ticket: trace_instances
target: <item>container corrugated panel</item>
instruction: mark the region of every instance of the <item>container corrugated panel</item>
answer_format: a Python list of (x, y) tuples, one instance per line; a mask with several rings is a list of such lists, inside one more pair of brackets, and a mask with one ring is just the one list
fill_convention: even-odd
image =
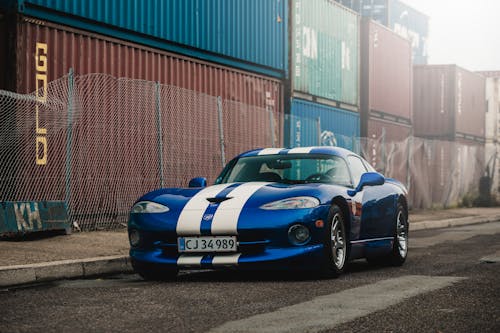
[(455, 93), (454, 71), (452, 66), (414, 66), (413, 77), (414, 77), (413, 86), (414, 93), (413, 96), (413, 118), (414, 134), (418, 136), (450, 140), (454, 139)]
[(353, 150), (358, 150), (357, 143), (359, 135), (359, 114), (356, 112), (348, 111), (321, 104), (311, 102), (295, 98), (292, 102), (291, 113), (287, 118), (285, 123), (289, 132), (289, 142), (285, 143), (290, 147), (318, 146), (325, 145), (338, 146)]
[(169, 51), (182, 53), (187, 55), (276, 76), (285, 76), (288, 64), (287, 53), (288, 13), (287, 0), (172, 0), (168, 1), (104, 0), (18, 0), (17, 10), (23, 14), (91, 31)]
[(67, 74), (72, 67), (76, 75), (92, 73), (105, 73), (113, 76), (159, 82), (231, 100), (265, 108), (269, 99), (276, 101), (276, 107), (281, 108), (281, 84), (279, 80), (191, 58), (157, 50), (56, 24), (27, 17), (20, 16), (14, 29), (10, 28), (9, 39), (14, 40), (17, 56), (12, 49), (9, 58), (15, 58), (14, 77), (8, 78), (9, 85), (3, 88), (21, 93), (29, 93), (35, 90), (36, 83), (35, 62), (35, 48), (37, 42), (47, 44), (48, 82), (55, 80)]
[(407, 139), (411, 134), (411, 126), (387, 121), (371, 117), (368, 121), (368, 133), (367, 138), (372, 139), (378, 140), (382, 140), (386, 142), (401, 142)]
[(473, 137), (480, 141), (484, 140), (485, 114), (486, 107), (485, 88), (485, 80), (483, 76), (465, 70), (454, 65), (428, 65), (428, 66), (414, 66), (414, 104), (413, 115), (415, 135), (420, 136), (453, 140), (458, 137)]
[(486, 99), (486, 79), (481, 75), (457, 67), (455, 68), (456, 84), (456, 107), (455, 130), (457, 134), (462, 134), (475, 136), (479, 139), (484, 139), (485, 135), (485, 127)]
[(364, 121), (370, 117), (373, 112), (382, 115), (390, 115), (410, 124), (412, 104), (412, 78), (411, 45), (408, 41), (387, 28), (367, 18), (363, 18), (362, 23), (361, 51), (362, 56), (361, 67), (362, 71), (361, 82), (361, 100), (362, 130), (364, 126)]
[(357, 106), (359, 102), (359, 16), (352, 11), (334, 2), (326, 0), (293, 0), (291, 9), (292, 21), (291, 58), (292, 66), (291, 71), (292, 89), (296, 91)]

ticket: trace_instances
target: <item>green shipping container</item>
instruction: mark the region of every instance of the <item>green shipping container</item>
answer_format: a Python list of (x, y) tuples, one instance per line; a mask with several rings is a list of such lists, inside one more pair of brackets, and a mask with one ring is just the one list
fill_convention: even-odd
[(332, 1), (324, 0), (292, 0), (291, 16), (292, 20), (292, 40), (290, 44), (291, 53), (290, 58), (292, 63), (291, 72), (293, 90), (299, 92), (356, 106), (359, 106), (359, 24), (360, 20), (358, 14)]

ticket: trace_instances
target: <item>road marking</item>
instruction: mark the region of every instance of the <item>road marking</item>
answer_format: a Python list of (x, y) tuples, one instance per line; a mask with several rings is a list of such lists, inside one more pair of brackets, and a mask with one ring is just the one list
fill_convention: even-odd
[(493, 223), (489, 223), (463, 226), (454, 228), (447, 229), (441, 232), (436, 233), (434, 236), (426, 237), (410, 237), (410, 243), (409, 241), (410, 248), (425, 248), (446, 242), (447, 241), (451, 241), (456, 242), (465, 240), (480, 235), (492, 235), (500, 232), (500, 222), (495, 222)]
[(481, 262), (486, 263), (500, 263), (500, 250), (492, 254), (484, 257), (480, 259)]
[(382, 310), (417, 295), (446, 287), (465, 279), (460, 277), (416, 276), (411, 275), (386, 280), (328, 295), (317, 297), (309, 301), (281, 308), (275, 311), (250, 317), (241, 320), (231, 321), (209, 331), (213, 333), (241, 332), (319, 332), (367, 315), (376, 311)]

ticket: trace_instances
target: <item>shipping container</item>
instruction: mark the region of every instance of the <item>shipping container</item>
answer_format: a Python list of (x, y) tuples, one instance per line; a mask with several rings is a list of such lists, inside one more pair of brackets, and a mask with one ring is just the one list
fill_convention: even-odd
[(427, 43), (429, 34), (429, 17), (423, 13), (409, 6), (403, 2), (398, 0), (336, 0), (336, 1), (360, 14), (388, 27), (405, 38), (408, 38), (411, 42), (413, 63), (424, 65), (428, 63)]
[(291, 105), (291, 113), (286, 115), (285, 122), (286, 130), (288, 134), (286, 145), (290, 147), (319, 146), (338, 146), (359, 152), (359, 113), (340, 109), (330, 106), (294, 98)]
[(385, 27), (367, 18), (363, 18), (361, 32), (361, 136), (367, 136), (369, 119), (374, 116), (406, 124), (410, 124), (412, 104), (412, 76), (411, 47), (409, 41), (401, 37)]
[[(352, 11), (334, 2), (326, 0), (292, 0), (291, 4), (292, 30), (290, 49), (292, 90), (310, 95), (351, 105), (359, 106), (359, 16)], [(338, 106), (344, 108), (343, 104)]]
[(418, 136), (448, 140), (454, 140), (458, 137), (484, 142), (485, 130), (485, 112), (486, 108), (485, 89), (485, 78), (479, 74), (473, 73), (453, 65), (429, 65), (425, 66), (414, 66), (413, 99), (413, 116), (414, 134)]
[(0, 2), (4, 9), (41, 19), (109, 36), (184, 55), (277, 77), (285, 77), (287, 69), (288, 0), (213, 0), (209, 1), (201, 0), (142, 1), (130, 0), (123, 1), (105, 0), (19, 0)]
[(364, 156), (371, 164), (375, 169), (381, 172), (388, 177), (395, 178), (406, 184), (409, 170), (408, 163), (409, 155), (407, 141), (411, 134), (411, 126), (403, 124), (388, 121), (371, 117), (367, 123), (367, 131), (366, 144)]
[(92, 73), (103, 73), (118, 77), (122, 77), (152, 81), (184, 88), (206, 94), (265, 108), (268, 99), (276, 100), (277, 108), (281, 107), (280, 103), (281, 85), (279, 80), (187, 57), (150, 48), (60, 25), (19, 15), (8, 28), (9, 62), (0, 64), (3, 73), (12, 73), (6, 86), (0, 88), (21, 93), (29, 93), (34, 91), (36, 86), (35, 59), (37, 42), (46, 46), (47, 81), (50, 82), (68, 74), (71, 67), (77, 75)]
[[(206, 176), (212, 183), (222, 166), (219, 131), (218, 108), (222, 108), (226, 156), (228, 161), (235, 154), (252, 148), (283, 144), (283, 90), (280, 80), (183, 56), (24, 16), (17, 16), (8, 27), (9, 63), (0, 64), (0, 73), (9, 70), (8, 89), (24, 94), (47, 85), (39, 94), (46, 92), (48, 104), (39, 104), (39, 125), (47, 129), (48, 161), (45, 166), (35, 166), (35, 105), (21, 104), (7, 122), (0, 124), (3, 134), (15, 136), (14, 154), (0, 152), (16, 167), (15, 183), (16, 198), (3, 197), (11, 190), (1, 186), (0, 200), (62, 200), (68, 191), (64, 179), (70, 175), (72, 217), (78, 216), (79, 221), (95, 221), (99, 212), (113, 212), (110, 217), (122, 222), (137, 196), (160, 186), (160, 175), (164, 178), (164, 186), (186, 186), (190, 176)], [(10, 110), (16, 110), (16, 101), (7, 100)], [(163, 158), (163, 174), (158, 164), (160, 151)], [(69, 74), (70, 69), (74, 70), (74, 81)], [(69, 110), (74, 113), (70, 118)]]

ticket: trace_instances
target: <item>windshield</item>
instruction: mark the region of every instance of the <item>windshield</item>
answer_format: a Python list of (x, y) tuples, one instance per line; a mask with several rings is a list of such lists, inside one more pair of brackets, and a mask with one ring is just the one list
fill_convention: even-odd
[(351, 178), (345, 160), (338, 156), (307, 154), (295, 154), (293, 155), (269, 155), (245, 157), (240, 158), (231, 162), (218, 179), (216, 183), (225, 183), (259, 181), (278, 182), (294, 184), (305, 183), (329, 183), (347, 186), (352, 186)]

